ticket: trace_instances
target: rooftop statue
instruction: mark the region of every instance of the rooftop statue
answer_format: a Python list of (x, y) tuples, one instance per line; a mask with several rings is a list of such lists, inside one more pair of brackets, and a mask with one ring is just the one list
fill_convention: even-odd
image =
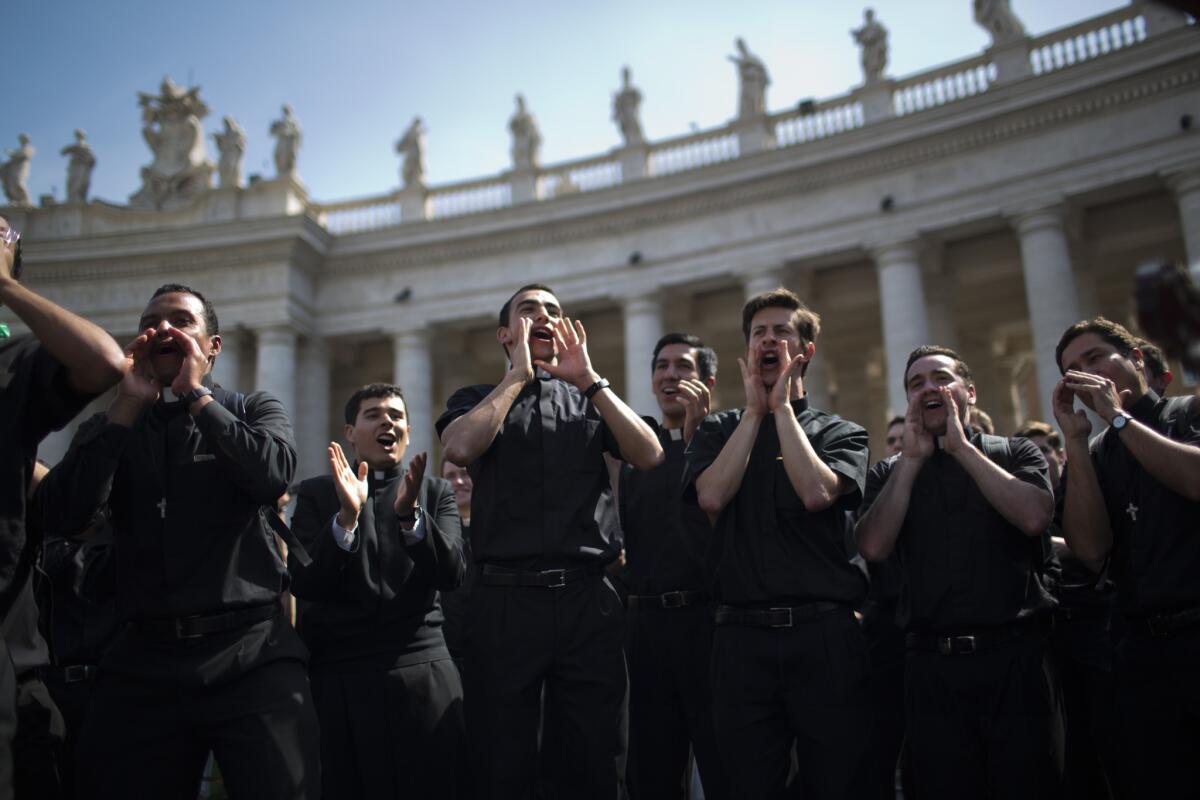
[(641, 92), (631, 84), (631, 72), (629, 67), (625, 66), (622, 70), (622, 87), (619, 92), (614, 95), (613, 104), (613, 119), (617, 124), (626, 145), (641, 145), (644, 141), (640, 120), (640, 105), (642, 98)]
[(27, 206), (31, 205), (27, 184), (30, 166), (30, 162), (36, 151), (32, 146), (27, 134), (21, 133), (18, 137), (19, 145), (18, 149), (6, 149), (7, 161), (0, 165), (0, 183), (2, 183), (4, 192), (10, 204), (16, 206)]
[(281, 118), (272, 123), (269, 131), (277, 140), (274, 152), (274, 160), (278, 177), (295, 176), (297, 155), (301, 140), (301, 129), (297, 121), (294, 117), (292, 107), (287, 104), (283, 104)]
[(223, 121), (224, 127), (223, 131), (212, 134), (220, 155), (218, 165), (219, 183), (220, 187), (236, 187), (240, 185), (242, 176), (241, 167), (246, 145), (246, 134), (240, 125), (230, 116), (224, 116)]
[(152, 163), (141, 170), (143, 187), (129, 199), (132, 207), (146, 209), (167, 209), (185, 203), (200, 192), (210, 187), (213, 165), (206, 160), (206, 146), (200, 120), (208, 114), (208, 107), (198, 98), (199, 86), (184, 90), (167, 77), (162, 82), (159, 96), (138, 92), (143, 115), (143, 136), (154, 156)]
[(974, 20), (990, 34), (993, 45), (1003, 44), (1020, 38), (1026, 35), (1025, 27), (1011, 9), (1010, 0), (974, 0)]
[(861, 62), (865, 83), (871, 83), (881, 80), (887, 65), (888, 55), (888, 30), (876, 20), (872, 9), (868, 8), (864, 10), (864, 24), (859, 28), (850, 32), (861, 49)]
[(770, 81), (768, 73), (763, 62), (749, 51), (743, 39), (739, 37), (735, 42), (738, 54), (728, 57), (738, 68), (740, 86), (738, 119), (747, 119), (766, 114), (765, 94)]
[(86, 139), (86, 132), (81, 129), (75, 129), (75, 142), (62, 148), (61, 155), (68, 157), (66, 200), (69, 203), (86, 203), (89, 190), (92, 171), (97, 162), (92, 149)]
[(402, 184), (405, 188), (412, 187), (425, 187), (425, 155), (426, 135), (427, 131), (420, 117), (416, 116), (399, 140), (395, 144), (395, 152), (403, 157), (403, 163), (401, 169)]
[(528, 111), (522, 94), (516, 94), (516, 109), (508, 124), (512, 137), (511, 153), (514, 170), (527, 170), (536, 169), (539, 163), (539, 155), (542, 139), (535, 119)]

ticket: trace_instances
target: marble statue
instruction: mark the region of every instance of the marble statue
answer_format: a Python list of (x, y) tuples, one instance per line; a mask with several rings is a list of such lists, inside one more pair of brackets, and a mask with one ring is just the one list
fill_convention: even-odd
[(143, 187), (130, 198), (130, 206), (143, 209), (166, 209), (184, 204), (200, 192), (210, 187), (213, 166), (206, 158), (206, 144), (200, 120), (208, 114), (208, 107), (198, 98), (199, 86), (184, 90), (167, 77), (163, 79), (158, 96), (139, 92), (139, 101), (143, 114), (143, 137), (153, 154), (153, 162), (141, 170)]
[(983, 27), (991, 36), (993, 45), (1002, 44), (1018, 39), (1026, 35), (1025, 27), (1012, 10), (1010, 4), (1010, 0), (974, 0), (974, 18), (977, 24)]
[(246, 135), (241, 126), (230, 116), (223, 116), (224, 131), (212, 134), (220, 155), (218, 164), (219, 186), (224, 187), (237, 187), (241, 184), (242, 172), (242, 161), (246, 145)]
[(423, 187), (425, 183), (425, 150), (427, 129), (418, 115), (395, 144), (395, 152), (403, 157), (403, 162), (401, 170), (402, 185), (406, 188), (411, 187)]
[(735, 42), (739, 54), (728, 57), (738, 68), (740, 86), (738, 119), (752, 118), (766, 113), (766, 90), (770, 83), (769, 75), (762, 61), (749, 51), (743, 39), (739, 37)]
[(17, 206), (27, 206), (31, 205), (27, 184), (31, 160), (36, 152), (30, 143), (28, 135), (21, 133), (18, 137), (19, 145), (18, 149), (6, 149), (7, 161), (0, 165), (0, 182), (10, 205)]
[(274, 151), (274, 160), (278, 177), (293, 176), (296, 169), (296, 159), (301, 140), (301, 128), (294, 117), (291, 105), (286, 104), (282, 105), (282, 117), (271, 124), (270, 134), (276, 137), (277, 141)]
[(89, 190), (92, 171), (97, 162), (92, 149), (86, 139), (86, 133), (81, 129), (75, 129), (75, 142), (62, 148), (61, 155), (69, 157), (67, 172), (66, 197), (67, 203), (86, 203)]
[(851, 31), (852, 36), (861, 48), (861, 62), (865, 83), (871, 83), (881, 80), (888, 61), (888, 30), (875, 19), (874, 11), (868, 7), (864, 12), (864, 24), (859, 28)]
[(542, 141), (535, 118), (528, 112), (523, 95), (516, 94), (516, 109), (508, 124), (512, 137), (511, 153), (514, 170), (530, 170), (538, 167), (540, 146)]
[(640, 120), (640, 105), (642, 98), (641, 92), (631, 84), (631, 72), (629, 67), (625, 66), (622, 70), (622, 86), (619, 92), (614, 95), (613, 104), (613, 119), (617, 124), (626, 145), (641, 145), (644, 141)]

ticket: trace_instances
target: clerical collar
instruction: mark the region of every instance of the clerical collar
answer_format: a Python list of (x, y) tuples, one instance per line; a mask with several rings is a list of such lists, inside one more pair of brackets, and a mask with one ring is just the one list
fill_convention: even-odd
[(683, 436), (682, 437), (683, 432), (682, 428), (671, 428), (666, 430), (667, 434), (672, 441), (678, 441), (682, 440)]
[(542, 381), (548, 381), (554, 378), (547, 371), (540, 367), (536, 367), (534, 373), (537, 380)]
[(371, 483), (389, 482), (402, 474), (402, 470), (399, 464), (386, 469), (371, 469), (369, 473), (369, 479)]
[[(172, 391), (169, 386), (164, 386), (160, 392), (159, 402), (169, 408), (176, 408), (184, 403), (183, 398)], [(211, 373), (203, 376), (201, 380), (201, 385), (212, 390), (213, 386)]]

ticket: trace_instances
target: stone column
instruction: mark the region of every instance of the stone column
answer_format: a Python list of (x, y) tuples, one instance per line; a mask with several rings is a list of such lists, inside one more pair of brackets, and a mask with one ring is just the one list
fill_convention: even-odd
[(212, 376), (214, 382), (228, 389), (238, 391), (245, 390), (241, 385), (241, 374), (244, 339), (240, 330), (232, 329), (222, 334), (222, 348), (213, 365)]
[(767, 269), (743, 276), (742, 280), (745, 296), (747, 300), (766, 292), (771, 291), (784, 285), (782, 268), (776, 269)]
[(1061, 376), (1055, 357), (1055, 348), (1063, 331), (1081, 318), (1069, 251), (1064, 212), (1060, 204), (1017, 213), (1012, 220), (1019, 236), (1026, 295), (1032, 333), (1038, 383), (1039, 405), (1031, 410), (1042, 419), (1052, 419), (1050, 397)]
[(410, 427), (408, 452), (406, 456), (410, 458), (418, 452), (428, 452), (433, 459), (436, 434), (434, 427), (435, 417), (433, 406), (433, 364), (429, 329), (423, 327), (395, 333), (393, 339), (394, 369), (394, 382), (401, 387), (404, 394)]
[(1200, 166), (1167, 174), (1167, 182), (1174, 194), (1178, 205), (1187, 261), (1193, 275), (1200, 281)]
[(297, 337), (295, 332), (290, 326), (282, 325), (257, 330), (257, 359), (254, 389), (269, 392), (282, 402), (294, 426), (296, 425), (296, 357)]
[(905, 364), (910, 353), (918, 346), (929, 343), (928, 314), (920, 264), (915, 241), (895, 242), (878, 248), (872, 253), (877, 268), (884, 347), (889, 415), (903, 414), (908, 406), (903, 382)]
[(626, 298), (623, 304), (624, 318), (625, 394), (624, 401), (639, 414), (657, 417), (660, 411), (652, 389), (651, 374), (651, 355), (655, 344), (663, 334), (663, 308), (657, 292), (648, 292), (641, 295)]
[[(820, 335), (818, 335), (816, 353), (813, 360), (809, 363), (803, 379), (803, 386), (812, 407), (825, 411), (831, 411), (832, 401), (829, 389), (829, 378), (832, 352), (822, 349)], [(794, 289), (809, 308), (820, 314), (819, 302), (816, 295), (815, 278), (812, 272), (807, 271), (800, 273)]]
[(299, 351), (299, 388), (295, 420), (297, 447), (299, 455), (298, 477), (306, 478), (325, 473), (327, 469), (326, 449), (330, 440), (330, 403), (331, 381), (330, 350), (325, 340), (315, 336), (305, 340)]

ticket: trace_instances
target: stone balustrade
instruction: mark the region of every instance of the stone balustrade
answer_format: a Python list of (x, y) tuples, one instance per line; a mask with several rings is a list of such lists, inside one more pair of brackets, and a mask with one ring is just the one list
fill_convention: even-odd
[(1031, 66), (1034, 74), (1039, 75), (1062, 69), (1144, 41), (1146, 37), (1146, 24), (1137, 7), (1128, 6), (1043, 35), (1032, 40), (1030, 54)]

